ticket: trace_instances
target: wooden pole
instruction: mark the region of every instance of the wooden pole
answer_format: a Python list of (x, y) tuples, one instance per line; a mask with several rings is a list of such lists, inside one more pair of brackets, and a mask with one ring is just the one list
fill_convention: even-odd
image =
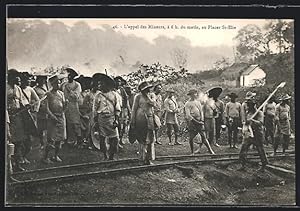
[(279, 88), (281, 88), (285, 86), (286, 82), (283, 82), (279, 84), (276, 88), (268, 97), (264, 102), (262, 105), (261, 103), (261, 105), (252, 116), (250, 119), (253, 119), (257, 114), (266, 104), (270, 99), (276, 92)]

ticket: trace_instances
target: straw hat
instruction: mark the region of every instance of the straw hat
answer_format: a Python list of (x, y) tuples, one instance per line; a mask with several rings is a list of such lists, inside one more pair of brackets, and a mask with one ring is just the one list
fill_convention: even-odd
[(78, 74), (73, 68), (66, 68), (67, 73), (70, 75), (75, 77), (79, 75)]

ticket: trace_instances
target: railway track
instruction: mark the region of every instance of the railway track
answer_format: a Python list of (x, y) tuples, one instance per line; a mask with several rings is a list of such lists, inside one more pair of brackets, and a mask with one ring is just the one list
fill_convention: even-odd
[[(12, 187), (27, 185), (31, 185), (43, 183), (53, 182), (55, 183), (63, 181), (71, 180), (94, 177), (94, 176), (101, 177), (120, 173), (124, 174), (130, 172), (134, 172), (168, 168), (174, 166), (192, 164), (207, 164), (217, 162), (229, 162), (238, 161), (239, 153), (227, 153), (223, 154), (218, 154), (214, 155), (206, 154), (197, 155), (163, 156), (157, 157), (154, 165), (140, 165), (140, 161), (135, 158), (112, 161), (103, 161), (79, 164), (70, 165), (46, 168), (14, 173), (14, 177), (20, 181), (8, 184)], [(294, 151), (287, 151), (287, 155), (270, 156), (271, 152), (266, 152), (269, 159), (279, 159), (285, 157), (295, 157)], [(257, 153), (248, 153), (248, 160), (257, 160), (259, 158)]]

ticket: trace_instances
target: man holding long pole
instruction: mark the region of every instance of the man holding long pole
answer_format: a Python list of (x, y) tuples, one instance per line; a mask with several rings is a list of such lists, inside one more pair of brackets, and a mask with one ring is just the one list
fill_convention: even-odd
[(265, 154), (263, 146), (264, 134), (263, 122), (264, 118), (263, 114), (261, 110), (275, 93), (278, 89), (284, 87), (286, 83), (284, 82), (283, 82), (277, 86), (275, 90), (271, 93), (262, 105), (257, 109), (255, 108), (256, 101), (254, 97), (250, 98), (247, 100), (247, 104), (248, 108), (246, 113), (245, 114), (245, 124), (244, 122), (242, 133), (243, 131), (243, 142), (240, 153), (240, 159), (242, 163), (242, 168), (239, 170), (243, 170), (245, 169), (246, 159), (247, 152), (251, 144), (255, 145), (257, 149), (261, 159), (262, 165), (260, 169), (262, 171), (264, 171), (265, 167), (268, 163), (268, 161)]
[[(264, 171), (265, 167), (268, 163), (268, 162), (263, 146), (264, 134), (264, 130), (263, 123), (264, 117), (262, 111), (257, 111), (255, 107), (256, 101), (255, 103), (255, 99), (252, 98), (247, 101), (248, 109), (245, 115), (246, 119), (245, 125), (252, 129), (252, 133), (250, 132), (248, 133), (244, 133), (243, 137), (243, 141), (240, 153), (240, 159), (242, 164), (242, 168), (239, 170), (244, 170), (245, 168), (247, 152), (248, 152), (249, 148), (252, 144), (255, 145), (261, 159), (262, 165), (260, 169), (258, 170)], [(256, 113), (257, 113), (253, 119), (252, 116)]]

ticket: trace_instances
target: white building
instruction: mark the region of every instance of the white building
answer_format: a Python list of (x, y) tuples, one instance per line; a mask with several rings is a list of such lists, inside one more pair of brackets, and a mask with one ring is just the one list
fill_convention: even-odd
[(223, 80), (222, 79), (224, 85), (235, 87), (250, 87), (258, 85), (256, 82), (258, 80), (263, 83), (259, 83), (259, 85), (264, 85), (264, 80), (261, 80), (266, 77), (266, 73), (260, 68), (258, 64), (254, 64), (252, 65), (245, 63), (234, 63), (229, 67), (224, 70), (220, 76)]
[(266, 77), (266, 73), (256, 64), (257, 65), (251, 65), (247, 68), (242, 71), (240, 77), (240, 87), (250, 87), (254, 85), (255, 85), (256, 80), (261, 80), (265, 78)]

